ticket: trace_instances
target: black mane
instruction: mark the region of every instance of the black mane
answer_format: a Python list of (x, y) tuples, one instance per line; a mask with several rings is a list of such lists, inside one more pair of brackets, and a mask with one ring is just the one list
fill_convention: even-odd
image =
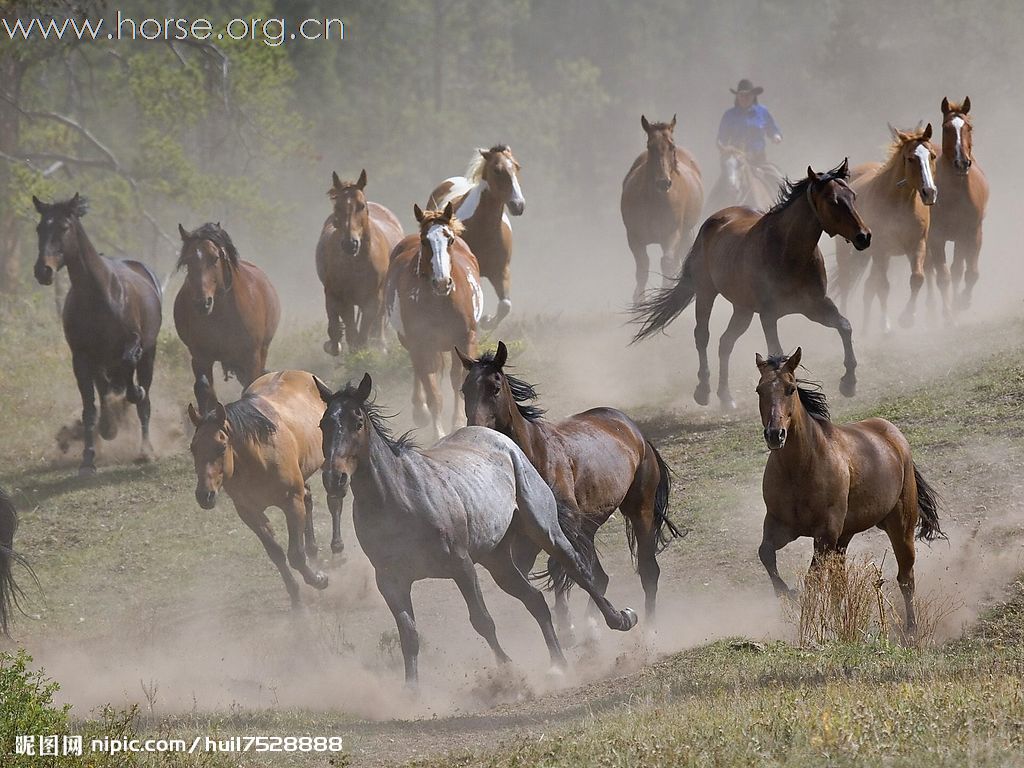
[[(825, 394), (819, 382), (812, 382), (798, 378), (796, 381), (798, 394), (802, 405), (811, 417), (818, 421), (825, 422), (831, 421), (829, 408)], [(767, 364), (777, 371), (788, 361), (789, 357), (784, 354), (768, 357)]]
[[(806, 191), (812, 180), (807, 176), (795, 182), (786, 177), (781, 185), (776, 202), (765, 214), (769, 215), (782, 211), (794, 201), (799, 199)], [(845, 162), (827, 172), (817, 175), (817, 181), (825, 182), (838, 179), (846, 182), (850, 173), (841, 171)]]
[[(417, 447), (409, 431), (396, 437), (388, 420), (394, 416), (384, 412), (381, 407), (372, 400), (367, 399), (358, 406), (379, 436), (392, 453), (397, 456), (406, 451)], [(347, 383), (345, 388), (334, 397), (338, 399), (356, 399), (357, 386)]]
[[(227, 232), (218, 223), (208, 222), (188, 233), (187, 240), (208, 240), (218, 247), (224, 250), (231, 267), (237, 267), (239, 263), (239, 254)], [(187, 266), (188, 259), (185, 248), (188, 243), (184, 243), (176, 266), (177, 270)]]
[(506, 144), (502, 143), (494, 145), (490, 148), (489, 152), (495, 153), (510, 152), (510, 147)]
[(244, 395), (240, 400), (226, 405), (225, 410), (230, 434), (233, 440), (244, 441), (248, 440), (255, 443), (266, 442), (277, 431), (277, 427), (273, 420), (261, 411), (256, 404), (256, 397), (251, 395)]
[[(528, 421), (534, 422), (541, 420), (546, 410), (529, 402), (539, 398), (534, 386), (510, 374), (503, 368), (501, 374), (505, 377), (519, 413)], [(480, 364), (494, 364), (495, 352), (485, 352), (479, 359)]]

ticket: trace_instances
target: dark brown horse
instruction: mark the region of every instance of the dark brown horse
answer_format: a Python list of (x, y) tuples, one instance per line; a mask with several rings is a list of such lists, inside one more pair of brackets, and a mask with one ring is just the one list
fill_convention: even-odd
[(384, 346), (383, 329), (384, 316), (383, 294), (390, 253), (404, 235), (400, 222), (390, 210), (374, 202), (367, 201), (364, 191), (368, 179), (364, 169), (356, 182), (342, 182), (336, 173), (332, 174), (332, 188), (327, 192), (333, 203), (333, 211), (324, 223), (316, 251), (317, 274), (323, 285), (328, 323), (328, 339), (324, 344), (324, 351), (335, 356), (340, 355), (340, 344), (343, 331), (351, 351), (364, 348), (371, 338), (378, 346)]
[[(959, 291), (955, 301), (959, 308), (969, 308), (973, 288), (979, 277), (978, 263), (982, 239), (982, 226), (989, 195), (988, 181), (973, 157), (973, 127), (969, 115), (971, 104), (968, 96), (960, 106), (943, 98), (942, 149), (936, 168), (936, 183), (943, 194), (932, 208), (928, 236), (929, 267), (935, 270), (947, 321), (952, 319), (954, 301), (950, 293)], [(946, 260), (945, 247), (950, 240), (954, 245), (952, 275)]]
[(427, 203), (427, 209), (442, 210), (450, 201), (464, 227), (463, 238), (477, 259), (480, 273), (491, 282), (499, 301), (496, 315), (483, 318), (480, 326), (493, 329), (511, 310), (511, 285), (512, 227), (505, 209), (513, 216), (521, 216), (525, 208), (525, 201), (518, 177), (520, 165), (507, 145), (497, 145), (489, 149), (478, 149), (478, 156), (473, 159), (464, 177), (452, 177), (441, 183), (432, 193)]
[(703, 187), (701, 173), (694, 157), (686, 150), (676, 146), (673, 133), (677, 123), (675, 114), (670, 123), (649, 123), (643, 114), (640, 122), (647, 136), (647, 149), (637, 157), (623, 181), (620, 208), (627, 235), (628, 244), (636, 263), (636, 282), (633, 299), (638, 302), (646, 289), (649, 273), (648, 245), (658, 244), (662, 249), (661, 268), (664, 285), (677, 273), (685, 250), (692, 240), (692, 232), (699, 222), (703, 203)]
[[(418, 426), (432, 425), (435, 440), (445, 435), (441, 425), (443, 402), (439, 382), (446, 358), (456, 345), (475, 355), (478, 323), (482, 309), (483, 298), (477, 261), (461, 235), (463, 226), (454, 216), (452, 203), (448, 203), (443, 211), (424, 211), (414, 205), (414, 214), (420, 226), (419, 234), (405, 237), (395, 249), (387, 276), (386, 301), (388, 315), (404, 347), (408, 350), (414, 370), (413, 396), (414, 418)], [(456, 428), (459, 420), (459, 401), (464, 373), (460, 365), (451, 360), (450, 375), (454, 398), (452, 428)]]
[(905, 436), (890, 422), (877, 417), (845, 425), (832, 424), (824, 394), (808, 387), (795, 376), (802, 355), (799, 347), (792, 356), (756, 357), (760, 378), (757, 390), (765, 440), (770, 451), (764, 474), (762, 491), (767, 511), (759, 556), (771, 579), (777, 595), (789, 594), (789, 589), (778, 573), (775, 552), (797, 538), (806, 536), (814, 539), (813, 567), (819, 566), (821, 557), (830, 552), (844, 553), (852, 537), (875, 526), (887, 533), (898, 564), (897, 580), (904, 597), (908, 632), (917, 629), (913, 603), (914, 587), (915, 537), (930, 541), (944, 536), (940, 528), (934, 492), (918, 471)]
[(187, 268), (187, 276), (174, 301), (174, 321), (178, 335), (189, 350), (195, 383), (194, 390), (201, 412), (206, 413), (214, 404), (206, 399), (215, 395), (212, 387), (214, 362), (220, 362), (225, 375), (233, 374), (244, 389), (265, 372), (268, 349), (280, 320), (280, 305), (277, 293), (266, 274), (257, 266), (241, 259), (228, 233), (219, 224), (207, 223), (189, 233), (179, 223), (179, 233), (183, 242), (177, 268)]
[(827, 295), (827, 280), (823, 258), (817, 244), (823, 232), (850, 240), (859, 251), (870, 246), (872, 235), (854, 207), (855, 194), (847, 184), (848, 162), (826, 173), (817, 174), (808, 166), (806, 178), (794, 183), (787, 183), (778, 203), (764, 215), (747, 208), (727, 208), (706, 219), (674, 285), (636, 306), (635, 313), (642, 326), (633, 340), (640, 340), (665, 327), (696, 298), (696, 326), (694, 334), (700, 362), (695, 400), (702, 405), (709, 404), (710, 372), (708, 365), (709, 319), (716, 296), (721, 293), (735, 308), (719, 346), (720, 367), (718, 396), (724, 408), (735, 408), (728, 384), (729, 359), (736, 340), (747, 330), (755, 312), (759, 314), (768, 346), (773, 353), (782, 352), (776, 325), (779, 318), (795, 312), (838, 331), (843, 343), (845, 372), (839, 388), (846, 397), (855, 395), (856, 377), (851, 325)]
[[(647, 621), (654, 621), (660, 569), (655, 556), (679, 531), (667, 516), (671, 484), (670, 471), (655, 447), (645, 438), (637, 424), (625, 414), (613, 408), (594, 408), (557, 422), (545, 421), (542, 410), (530, 402), (537, 397), (534, 387), (506, 372), (507, 348), (500, 340), (496, 352), (475, 360), (456, 350), (468, 374), (463, 389), (468, 424), (488, 427), (507, 435), (518, 445), (552, 490), (561, 513), (568, 512), (588, 539), (588, 550), (592, 549), (597, 530), (619, 509), (627, 522), (627, 539), (645, 591)], [(515, 559), (520, 571), (529, 574), (540, 548), (526, 540), (514, 546)], [(593, 557), (594, 588), (604, 595), (609, 579), (595, 553)], [(556, 615), (563, 630), (570, 626), (564, 590), (556, 590)], [(558, 582), (557, 562), (551, 561), (548, 568)], [(591, 614), (597, 611), (591, 602)]]
[[(60, 268), (67, 267), (72, 282), (62, 313), (65, 336), (71, 351), (73, 368), (83, 405), (82, 415), (84, 447), (79, 474), (95, 474), (95, 432), (98, 421), (100, 436), (109, 440), (117, 434), (118, 421), (109, 397), (123, 393), (129, 403), (135, 404), (141, 425), (142, 441), (141, 460), (150, 460), (152, 453), (149, 435), (151, 382), (153, 377), (157, 338), (161, 324), (161, 291), (157, 277), (139, 261), (111, 259), (97, 253), (82, 227), (81, 218), (86, 213), (86, 201), (77, 194), (69, 200), (46, 205), (33, 195), (33, 202), (41, 218), (37, 228), (39, 245), (34, 274), (39, 284), (50, 285)], [(100, 410), (98, 419), (95, 398), (97, 390), (100, 396)]]
[(14, 536), (18, 527), (18, 518), (13, 502), (4, 489), (0, 487), (0, 633), (8, 637), (11, 618), (14, 610), (21, 610), (20, 601), (25, 595), (15, 580), (13, 572), (14, 563), (20, 565), (36, 581), (35, 575), (25, 558), (14, 550)]

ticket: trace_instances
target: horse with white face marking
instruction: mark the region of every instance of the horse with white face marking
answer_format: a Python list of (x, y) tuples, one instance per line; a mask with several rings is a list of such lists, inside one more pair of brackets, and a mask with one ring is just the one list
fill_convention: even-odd
[(525, 210), (525, 200), (518, 178), (520, 165), (507, 145), (496, 145), (490, 149), (478, 149), (478, 155), (470, 164), (465, 176), (448, 178), (433, 190), (427, 202), (427, 209), (441, 210), (450, 202), (464, 227), (463, 238), (478, 260), (481, 275), (490, 281), (499, 299), (497, 313), (482, 320), (482, 327), (494, 328), (511, 310), (510, 287), (511, 281), (512, 229), (508, 214), (519, 217)]
[(935, 182), (936, 152), (931, 142), (932, 128), (930, 122), (923, 131), (899, 131), (889, 126), (893, 139), (890, 157), (884, 164), (870, 163), (853, 168), (851, 186), (857, 195), (857, 207), (874, 236), (869, 253), (856, 254), (847, 243), (837, 242), (838, 278), (837, 284), (841, 310), (845, 312), (848, 295), (870, 261), (871, 269), (864, 291), (864, 321), (867, 326), (874, 297), (880, 300), (882, 330), (889, 332), (888, 304), (889, 284), (887, 273), (890, 257), (905, 254), (911, 265), (910, 297), (899, 321), (904, 328), (914, 324), (917, 297), (924, 279), (931, 206), (937, 202), (938, 190)]
[[(463, 225), (454, 215), (453, 204), (449, 202), (442, 211), (424, 211), (414, 205), (414, 213), (421, 232), (403, 239), (393, 251), (386, 281), (385, 300), (388, 316), (403, 345), (409, 352), (414, 370), (413, 401), (415, 422), (419, 426), (433, 425), (434, 438), (442, 438), (441, 417), (444, 404), (438, 382), (446, 361), (455, 346), (476, 350), (478, 324), (482, 311), (483, 299), (478, 262), (473, 252), (461, 236)], [(461, 363), (450, 360), (450, 374), (454, 397), (452, 429), (458, 425), (461, 410), (460, 399), (464, 374)]]

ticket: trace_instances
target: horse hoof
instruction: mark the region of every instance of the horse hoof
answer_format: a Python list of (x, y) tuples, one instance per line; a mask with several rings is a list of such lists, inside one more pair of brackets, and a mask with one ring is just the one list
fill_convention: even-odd
[(153, 462), (153, 456), (148, 452), (143, 452), (133, 461), (137, 465), (145, 465), (149, 464)]
[(340, 355), (341, 349), (340, 342), (328, 340), (329, 341), (324, 342), (323, 347), (324, 351), (328, 354), (336, 357)]
[(627, 607), (621, 611), (623, 625), (620, 629), (620, 631), (629, 631), (638, 624), (638, 617), (635, 611)]
[(94, 476), (97, 472), (95, 465), (81, 465), (78, 470), (78, 477), (89, 477)]
[(734, 400), (729, 396), (722, 398), (720, 395), (720, 407), (722, 411), (728, 412), (732, 412), (737, 410), (737, 406)]
[(332, 553), (336, 555), (342, 555), (344, 551), (345, 547), (343, 541), (339, 539), (340, 540), (332, 540), (330, 545)]
[(851, 398), (856, 395), (856, 378), (845, 376), (841, 378), (839, 388), (840, 388), (840, 392), (844, 397)]
[(698, 385), (694, 393), (694, 398), (697, 404), (703, 406), (707, 406), (710, 401), (710, 386)]
[(311, 586), (319, 590), (323, 590), (327, 588), (329, 582), (327, 575), (321, 572), (317, 572), (314, 576), (314, 579)]

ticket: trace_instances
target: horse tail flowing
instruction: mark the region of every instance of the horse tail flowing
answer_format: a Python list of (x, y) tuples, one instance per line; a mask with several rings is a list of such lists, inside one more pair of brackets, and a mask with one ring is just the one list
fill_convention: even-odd
[(9, 623), (14, 609), (21, 611), (20, 600), (24, 598), (24, 593), (15, 580), (13, 574), (13, 564), (17, 563), (26, 569), (34, 580), (36, 576), (26, 560), (13, 550), (13, 538), (19, 523), (13, 503), (4, 490), (0, 487), (0, 632), (9, 638)]
[[(594, 542), (583, 529), (581, 516), (576, 510), (556, 501), (558, 512), (558, 523), (573, 549), (577, 553), (583, 573), (590, 579), (593, 564), (596, 554)], [(546, 570), (535, 575), (545, 581), (544, 589), (553, 589), (558, 594), (567, 594), (574, 584), (573, 580), (555, 558), (549, 557)]]
[(642, 340), (663, 329), (684, 311), (693, 301), (696, 291), (694, 274), (695, 262), (701, 256), (703, 228), (684, 260), (680, 273), (673, 285), (654, 292), (648, 297), (637, 302), (632, 309), (633, 322), (641, 325), (631, 343)]
[(939, 539), (944, 539), (948, 538), (942, 531), (939, 524), (937, 494), (920, 473), (915, 464), (914, 471), (917, 490), (919, 515), (918, 530), (916, 538), (930, 542)]
[[(659, 470), (659, 478), (654, 497), (654, 521), (657, 544), (657, 553), (661, 552), (666, 548), (673, 538), (684, 538), (689, 531), (679, 529), (668, 516), (668, 506), (671, 489), (671, 470), (652, 443), (646, 441), (647, 448), (651, 451)], [(632, 521), (627, 516), (626, 521), (626, 535), (632, 561), (637, 566), (636, 536)]]

